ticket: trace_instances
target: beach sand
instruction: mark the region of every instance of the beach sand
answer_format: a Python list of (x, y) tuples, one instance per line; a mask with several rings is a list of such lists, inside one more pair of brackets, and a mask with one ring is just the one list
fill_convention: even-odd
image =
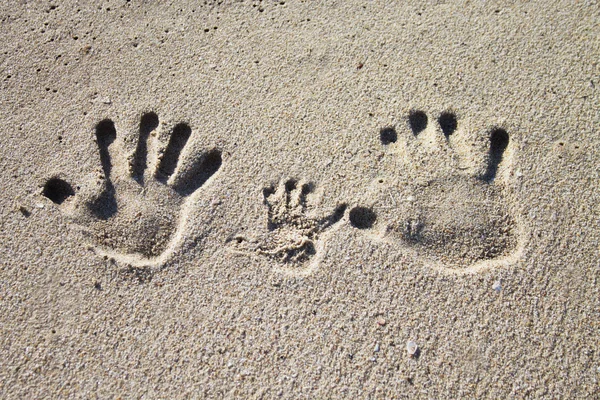
[(596, 398), (600, 390), (600, 228), (600, 91), (600, 14), (597, 2), (476, 2), (294, 1), (150, 2), (136, 0), (92, 2), (11, 2), (1, 10), (0, 168), (4, 182), (0, 200), (1, 245), (0, 284), (0, 398), (44, 398)]

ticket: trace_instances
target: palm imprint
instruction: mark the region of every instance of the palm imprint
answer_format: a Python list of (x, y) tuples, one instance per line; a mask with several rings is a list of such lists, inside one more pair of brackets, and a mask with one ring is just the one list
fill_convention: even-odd
[(310, 203), (310, 195), (315, 189), (314, 184), (307, 182), (300, 182), (294, 179), (280, 182), (278, 186), (273, 185), (263, 189), (264, 203), (267, 209), (266, 232), (252, 238), (241, 235), (237, 235), (229, 241), (235, 250), (244, 253), (252, 253), (266, 257), (272, 260), (289, 271), (296, 272), (306, 271), (310, 263), (318, 257), (318, 253), (322, 250), (321, 235), (325, 233), (342, 219), (346, 208), (346, 204), (340, 204), (328, 216), (314, 216), (314, 208)]
[[(210, 149), (192, 157), (179, 158), (191, 135), (191, 128), (185, 123), (176, 124), (170, 132), (168, 143), (164, 148), (158, 142), (162, 133), (157, 114), (147, 113), (141, 117), (137, 146), (132, 156), (125, 157), (113, 121), (105, 119), (96, 125), (95, 134), (103, 174), (82, 189), (73, 201), (68, 201), (63, 207), (100, 252), (133, 264), (149, 264), (163, 261), (181, 237), (185, 216), (184, 205), (189, 196), (196, 192), (221, 167), (221, 152), (217, 149)], [(44, 195), (60, 205), (74, 192), (68, 183), (58, 178), (54, 178), (45, 183)]]
[(496, 127), (487, 132), (487, 146), (467, 142), (454, 114), (447, 112), (440, 115), (435, 125), (429, 123), (427, 115), (421, 111), (412, 111), (408, 118), (408, 132), (400, 136), (393, 127), (381, 129), (380, 135), (381, 142), (387, 148), (392, 169), (384, 170), (379, 179), (373, 185), (371, 196), (376, 201), (353, 208), (349, 213), (351, 224), (358, 229), (374, 232), (376, 237), (391, 241), (418, 259), (447, 271), (473, 271), (515, 253), (518, 246), (519, 227), (510, 203), (509, 183), (506, 179), (508, 165), (504, 155), (509, 146), (509, 136), (506, 130)]

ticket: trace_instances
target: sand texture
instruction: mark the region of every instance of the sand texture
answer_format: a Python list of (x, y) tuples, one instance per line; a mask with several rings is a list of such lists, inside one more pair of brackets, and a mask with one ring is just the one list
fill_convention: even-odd
[(569, 2), (245, 1), (169, 2), (163, 1), (10, 1), (0, 9), (0, 169), (3, 182), (0, 198), (0, 399), (53, 398), (259, 398), (320, 399), (598, 398), (600, 391), (600, 5), (594, 1)]

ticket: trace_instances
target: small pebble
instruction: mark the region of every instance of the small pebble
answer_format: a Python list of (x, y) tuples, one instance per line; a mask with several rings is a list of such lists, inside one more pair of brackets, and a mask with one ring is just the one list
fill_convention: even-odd
[(385, 326), (386, 324), (386, 320), (382, 318), (380, 318), (377, 320), (377, 324), (380, 326)]
[(496, 292), (500, 292), (502, 288), (501, 281), (499, 280), (493, 284), (492, 289), (496, 291)]
[(380, 350), (380, 344), (378, 343), (376, 343), (374, 350), (374, 352), (379, 352)]
[(406, 345), (407, 353), (408, 351), (409, 356), (413, 356), (417, 353), (418, 349), (418, 346), (416, 342), (412, 341), (408, 341)]

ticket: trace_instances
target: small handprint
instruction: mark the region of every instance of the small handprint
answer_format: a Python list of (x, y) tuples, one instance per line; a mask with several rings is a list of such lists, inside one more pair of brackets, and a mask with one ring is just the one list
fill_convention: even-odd
[(344, 215), (346, 208), (345, 204), (338, 205), (331, 214), (323, 217), (311, 216), (310, 194), (315, 190), (314, 184), (309, 182), (300, 182), (294, 179), (290, 179), (276, 186), (272, 185), (263, 189), (264, 204), (267, 208), (267, 232), (262, 234), (257, 238), (250, 238), (241, 235), (237, 235), (229, 240), (235, 251), (243, 253), (252, 253), (264, 256), (276, 262), (291, 272), (307, 272), (310, 268), (306, 266), (316, 259), (322, 246), (320, 235), (326, 232), (340, 221)]

